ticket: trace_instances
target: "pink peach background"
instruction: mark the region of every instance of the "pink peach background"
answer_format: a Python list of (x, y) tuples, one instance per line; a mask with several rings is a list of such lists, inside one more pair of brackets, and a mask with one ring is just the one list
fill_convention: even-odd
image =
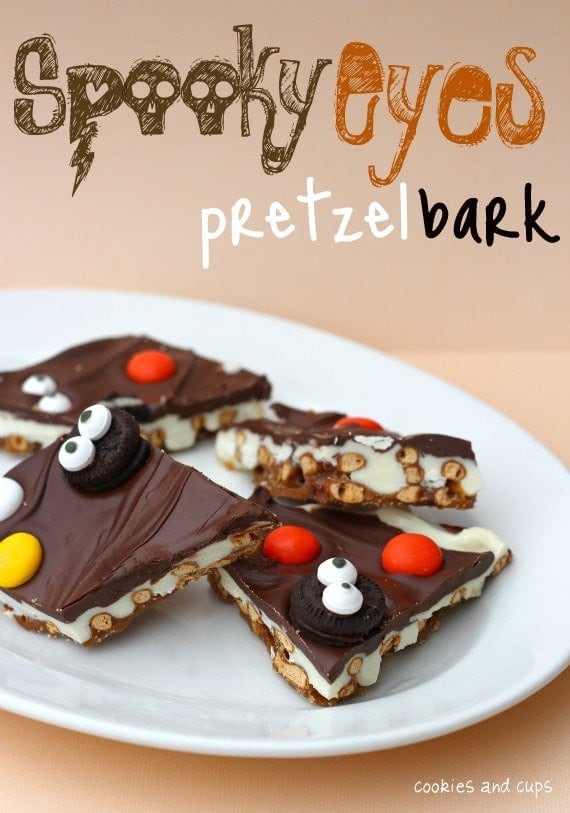
[[(181, 0), (84, 0), (80, 2), (3, 0), (0, 36), (0, 145), (3, 153), (0, 193), (0, 288), (77, 287), (157, 292), (237, 305), (302, 321), (385, 350), (454, 382), (513, 417), (570, 465), (568, 422), (570, 344), (568, 256), (568, 9), (567, 2), (411, 0), (394, 3), (212, 1), (208, 4)], [(441, 810), (442, 798), (414, 794), (414, 781), (447, 779), (551, 781), (554, 791), (547, 796), (452, 797), (454, 809), (472, 806), (516, 810), (568, 810), (568, 671), (529, 700), (471, 729), (418, 745), (360, 756), (304, 760), (244, 760), (169, 753), (96, 739), (0, 712), (4, 745), (0, 797), (4, 810), (265, 810), (294, 803), (297, 809)], [(13, 123), (14, 61), (19, 44), (46, 31), (56, 40), (60, 78), (49, 83), (66, 89), (65, 68), (85, 63), (105, 64), (125, 75), (140, 58), (168, 58), (184, 77), (196, 59), (222, 57), (236, 63), (235, 25), (252, 23), (255, 55), (267, 44), (281, 48), (270, 60), (266, 81), (276, 87), (278, 59), (299, 59), (301, 92), (316, 58), (330, 58), (291, 164), (282, 174), (266, 175), (260, 165), (262, 117), (258, 105), (251, 104), (251, 136), (240, 137), (238, 103), (227, 111), (223, 136), (200, 136), (194, 114), (179, 100), (167, 113), (165, 134), (142, 137), (134, 113), (125, 106), (99, 121), (93, 167), (74, 197), (68, 124), (49, 136), (24, 136)], [(411, 95), (428, 62), (445, 65), (433, 81), (415, 139), (397, 182), (379, 190), (368, 182), (367, 166), (372, 163), (383, 173), (390, 164), (400, 135), (388, 118), (385, 91), (378, 102), (373, 141), (357, 148), (340, 141), (334, 128), (334, 88), (340, 51), (350, 41), (364, 41), (376, 48), (386, 72), (389, 64), (410, 65)], [(494, 126), (483, 144), (467, 148), (446, 142), (437, 125), (438, 94), (448, 70), (457, 63), (481, 65), (496, 83), (513, 81), (504, 57), (514, 44), (533, 47), (537, 58), (521, 65), (544, 95), (546, 124), (536, 144), (512, 150), (501, 143)], [(449, 230), (433, 241), (423, 235), (417, 189), (456, 208), (468, 197), (478, 197), (482, 207), (496, 195), (507, 199), (506, 228), (523, 230), (523, 188), (531, 181), (536, 199), (547, 202), (540, 224), (562, 238), (557, 244), (500, 239), (491, 247), (453, 238)], [(266, 230), (265, 236), (232, 246), (228, 230), (212, 245), (210, 269), (201, 268), (200, 213), (207, 206), (228, 210), (242, 196), (252, 201), (250, 228)], [(295, 199), (305, 192), (308, 176), (332, 197), (317, 204), (318, 240), (309, 240), (305, 210)], [(396, 232), (380, 241), (370, 236), (362, 219), (371, 201), (379, 201), (391, 215)], [(264, 220), (271, 202), (278, 200), (289, 210), (296, 228), (290, 238), (275, 239)], [(353, 229), (364, 229), (363, 239), (342, 245), (332, 240), (337, 221), (332, 207), (354, 208)], [(408, 239), (399, 239), (399, 182), (406, 183), (409, 203)], [(515, 112), (523, 121), (528, 112), (528, 99), (515, 81)], [(356, 127), (362, 124), (364, 101), (357, 98), (351, 108)], [(478, 115), (468, 106), (461, 115), (473, 123)], [(275, 140), (288, 135), (282, 119)]]
[[(534, 199), (547, 202), (540, 223), (549, 232), (563, 235), (568, 221), (568, 151), (564, 149), (570, 128), (567, 99), (567, 3), (453, 2), (348, 3), (211, 2), (206, 5), (178, 0), (68, 3), (56, 0), (9, 2), (3, 2), (0, 101), (4, 163), (0, 195), (4, 236), (0, 244), (0, 270), (3, 286), (75, 285), (157, 291), (241, 305), (319, 325), (385, 349), (550, 349), (570, 346), (567, 313), (568, 286), (564, 239), (551, 246), (536, 236), (531, 242), (498, 238), (492, 247), (454, 238), (449, 228), (435, 240), (424, 237), (417, 192), (424, 187), (431, 201), (445, 200), (453, 213), (467, 197), (478, 197), (481, 210), (495, 195), (504, 197), (509, 208), (503, 225), (523, 232), (523, 184), (532, 182)], [(239, 102), (227, 110), (223, 135), (200, 136), (194, 113), (179, 99), (167, 112), (163, 135), (142, 136), (134, 112), (125, 105), (100, 121), (93, 166), (74, 197), (68, 115), (64, 126), (48, 136), (27, 136), (13, 123), (14, 63), (17, 47), (28, 38), (48, 32), (56, 41), (60, 78), (51, 83), (66, 89), (65, 69), (90, 62), (114, 67), (125, 77), (136, 60), (157, 57), (172, 61), (183, 78), (195, 60), (220, 56), (236, 62), (236, 24), (252, 23), (255, 56), (268, 44), (281, 48), (269, 61), (265, 83), (275, 91), (279, 58), (301, 60), (299, 87), (305, 90), (309, 70), (319, 57), (332, 59), (319, 82), (307, 123), (289, 167), (282, 174), (266, 175), (260, 165), (262, 119), (258, 102), (250, 105), (251, 135), (244, 139), (239, 132)], [(366, 174), (370, 163), (383, 175), (390, 165), (401, 133), (388, 115), (385, 90), (377, 106), (374, 138), (363, 147), (342, 143), (334, 128), (334, 90), (341, 47), (354, 39), (376, 48), (387, 76), (389, 64), (410, 65), (410, 94), (413, 100), (420, 75), (429, 62), (445, 66), (433, 80), (415, 138), (399, 178), (387, 188), (373, 188)], [(529, 112), (528, 96), (505, 66), (505, 54), (514, 45), (532, 46), (538, 56), (531, 62), (518, 61), (545, 98), (546, 123), (538, 142), (521, 148), (508, 148), (500, 141), (494, 124), (485, 142), (471, 148), (447, 142), (437, 124), (437, 102), (446, 73), (457, 63), (479, 65), (493, 82), (514, 82), (514, 114), (524, 122)], [(234, 248), (227, 230), (212, 246), (210, 270), (201, 268), (200, 214), (203, 208), (216, 207), (226, 211), (242, 196), (253, 203), (249, 228), (266, 230), (263, 239), (245, 238)], [(318, 240), (309, 240), (305, 207), (295, 199), (306, 191), (306, 177), (314, 177), (316, 191), (330, 191), (333, 197), (317, 204)], [(263, 218), (272, 200), (279, 200), (291, 214), (296, 231), (284, 240), (273, 237)], [(389, 213), (396, 231), (383, 239), (373, 238), (362, 219), (371, 201), (379, 201)], [(351, 231), (365, 227), (361, 240), (340, 245), (332, 240), (338, 221), (330, 209), (349, 206), (355, 210)], [(408, 240), (399, 237), (399, 182), (408, 185)], [(366, 97), (351, 99), (349, 110), (354, 131), (362, 127)], [(479, 103), (460, 105), (466, 131), (478, 121)], [(286, 136), (290, 124), (280, 114), (275, 142)]]

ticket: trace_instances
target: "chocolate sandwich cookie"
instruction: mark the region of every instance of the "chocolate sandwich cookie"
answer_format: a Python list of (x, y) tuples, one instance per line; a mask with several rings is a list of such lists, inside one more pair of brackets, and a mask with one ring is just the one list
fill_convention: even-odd
[(96, 404), (83, 411), (80, 416), (77, 427), (63, 443), (59, 455), (59, 459), (69, 481), (76, 487), (86, 491), (105, 491), (110, 490), (128, 481), (145, 462), (149, 453), (149, 443), (141, 437), (138, 422), (131, 414), (119, 409), (109, 409), (101, 404)]
[[(315, 641), (335, 647), (346, 647), (358, 644), (377, 632), (385, 611), (385, 599), (382, 591), (375, 583), (363, 576), (358, 576), (353, 586), (350, 582), (334, 582), (329, 585), (322, 584), (315, 573), (298, 580), (292, 589), (289, 612), (289, 621), (300, 632)], [(336, 609), (328, 609), (323, 600), (323, 595), (327, 589), (334, 591), (337, 603), (328, 604)], [(355, 600), (362, 606), (355, 612), (346, 612), (345, 608), (351, 608), (351, 600)], [(346, 600), (342, 599), (342, 592), (346, 593)]]

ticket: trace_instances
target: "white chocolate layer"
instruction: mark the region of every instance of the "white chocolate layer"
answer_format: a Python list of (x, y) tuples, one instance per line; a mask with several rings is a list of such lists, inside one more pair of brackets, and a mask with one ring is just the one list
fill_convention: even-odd
[[(456, 603), (459, 597), (463, 600), (478, 597), (498, 562), (509, 556), (508, 546), (493, 531), (479, 527), (468, 528), (455, 535), (403, 509), (395, 508), (381, 508), (375, 511), (380, 520), (405, 532), (423, 533), (431, 537), (443, 548), (478, 553), (488, 551), (493, 553), (493, 561), (484, 573), (444, 596), (429, 609), (413, 616), (404, 628), (390, 631), (380, 643), (379, 647), (370, 653), (355, 653), (336, 679), (330, 683), (317, 669), (303, 650), (294, 645), (287, 657), (289, 662), (298, 666), (304, 671), (311, 686), (326, 700), (333, 700), (341, 696), (342, 689), (354, 681), (362, 686), (371, 686), (378, 680), (382, 658), (382, 652), (389, 648), (390, 641), (397, 636), (397, 643), (393, 647), (393, 651), (399, 651), (417, 642), (425, 622), (437, 612)], [(261, 618), (262, 622), (275, 640), (286, 638), (291, 640), (287, 630), (281, 627), (255, 604), (254, 600), (237, 584), (225, 568), (221, 568), (218, 572), (222, 586), (233, 599), (244, 608), (249, 604)], [(349, 666), (357, 658), (361, 659), (362, 665), (355, 676), (349, 673)], [(309, 512), (315, 506), (303, 506)], [(271, 656), (274, 661), (276, 652), (272, 651)]]
[(172, 452), (180, 451), (189, 448), (195, 444), (199, 431), (195, 426), (200, 426), (209, 433), (215, 433), (226, 424), (225, 415), (230, 409), (234, 415), (233, 420), (239, 421), (258, 418), (262, 415), (263, 407), (260, 402), (254, 400), (229, 406), (226, 406), (188, 418), (182, 418), (174, 414), (165, 416), (155, 421), (141, 424), (142, 431), (150, 435), (154, 430), (158, 429), (164, 432), (164, 442), (165, 448)]
[[(252, 400), (183, 418), (173, 414), (164, 416), (154, 421), (141, 424), (141, 430), (148, 434), (157, 429), (164, 433), (164, 444), (166, 449), (174, 452), (192, 447), (196, 442), (198, 431), (195, 426), (202, 426), (209, 432), (214, 433), (224, 425), (224, 414), (230, 408), (235, 414), (234, 420), (239, 421), (261, 417), (263, 410), (261, 402)], [(15, 436), (21, 436), (33, 444), (45, 447), (70, 431), (70, 426), (54, 423), (45, 423), (26, 418), (19, 418), (6, 411), (0, 411), (0, 438)], [(101, 402), (108, 406), (126, 407), (140, 405), (140, 400), (129, 398), (118, 398), (112, 401)]]
[[(400, 443), (384, 436), (358, 435), (341, 446), (280, 443), (275, 442), (272, 437), (255, 433), (246, 428), (232, 427), (218, 432), (215, 445), (216, 456), (225, 464), (240, 470), (254, 470), (258, 464), (259, 451), (262, 446), (269, 452), (278, 465), (288, 461), (300, 467), (303, 455), (309, 454), (317, 461), (336, 467), (340, 456), (351, 452), (360, 456), (365, 460), (363, 467), (350, 472), (349, 479), (379, 494), (395, 494), (407, 486), (404, 468), (398, 458), (398, 452), (403, 448)], [(446, 479), (441, 472), (442, 463), (452, 458), (442, 458), (427, 454), (421, 454), (419, 464), (423, 470), (423, 479), (416, 484), (425, 488), (433, 489), (446, 485)], [(462, 489), (467, 496), (474, 496), (484, 484), (478, 466), (473, 459), (452, 457), (465, 468), (465, 477), (460, 481)]]
[(0, 411), (0, 437), (22, 436), (32, 444), (38, 444), (43, 447), (48, 445), (70, 431), (70, 427), (65, 425), (54, 423), (43, 423), (29, 419), (17, 417), (6, 411)]

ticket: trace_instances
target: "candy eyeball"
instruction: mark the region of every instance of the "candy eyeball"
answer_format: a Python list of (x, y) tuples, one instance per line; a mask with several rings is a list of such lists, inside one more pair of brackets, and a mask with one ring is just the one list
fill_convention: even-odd
[(58, 459), (61, 465), (65, 470), (73, 472), (83, 470), (92, 463), (95, 457), (96, 450), (93, 441), (89, 438), (79, 435), (66, 440), (60, 448), (58, 455)]
[(0, 521), (6, 519), (16, 512), (24, 500), (24, 491), (21, 485), (10, 477), (4, 476), (0, 478)]
[(57, 383), (54, 378), (46, 374), (37, 373), (31, 375), (24, 380), (21, 389), (26, 394), (38, 396), (53, 395), (57, 390)]
[(108, 431), (112, 422), (112, 414), (109, 408), (102, 404), (96, 404), (87, 408), (80, 414), (78, 422), (78, 429), (81, 436), (88, 438), (94, 441), (102, 438)]
[(351, 615), (356, 613), (361, 609), (363, 602), (363, 596), (360, 590), (353, 584), (346, 582), (335, 582), (326, 586), (323, 592), (322, 599), (323, 604), (329, 611), (339, 615)]
[(351, 562), (341, 557), (333, 557), (322, 562), (317, 569), (317, 577), (320, 583), (326, 585), (345, 582), (351, 584), (355, 584), (357, 577), (357, 570)]
[(38, 403), (38, 409), (49, 414), (58, 414), (68, 412), (72, 407), (72, 402), (67, 396), (59, 392), (55, 392), (55, 393), (43, 396)]

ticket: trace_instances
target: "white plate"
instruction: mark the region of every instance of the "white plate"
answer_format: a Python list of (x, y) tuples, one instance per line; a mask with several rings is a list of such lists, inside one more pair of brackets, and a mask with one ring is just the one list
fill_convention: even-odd
[[(274, 384), (274, 397), (293, 404), (371, 415), (401, 432), (432, 431), (467, 436), (473, 441), (486, 482), (476, 508), (458, 519), (495, 528), (515, 551), (515, 561), (486, 588), (482, 598), (454, 609), (427, 644), (384, 659), (379, 683), (360, 699), (326, 710), (311, 706), (273, 673), (264, 645), (251, 634), (233, 606), (220, 604), (202, 581), (146, 613), (123, 634), (89, 650), (24, 631), (8, 618), (0, 617), (0, 703), (5, 709), (53, 724), (114, 739), (168, 749), (234, 756), (298, 757), (355, 753), (413, 743), (460, 729), (502, 711), (530, 695), (562, 671), (569, 659), (570, 592), (559, 587), (570, 568), (569, 522), (570, 480), (562, 464), (522, 429), (482, 403), (442, 381), (363, 346), (297, 324), (241, 310), (180, 299), (90, 291), (18, 291), (0, 293), (0, 370), (32, 363), (82, 340), (139, 331), (226, 361), (236, 360), (254, 370), (268, 373)], [(213, 458), (210, 442), (179, 456), (245, 496), (252, 490), (246, 475), (225, 471)], [(0, 472), (5, 472), (15, 461), (4, 454), (0, 458)], [(544, 550), (557, 544), (556, 563)]]

